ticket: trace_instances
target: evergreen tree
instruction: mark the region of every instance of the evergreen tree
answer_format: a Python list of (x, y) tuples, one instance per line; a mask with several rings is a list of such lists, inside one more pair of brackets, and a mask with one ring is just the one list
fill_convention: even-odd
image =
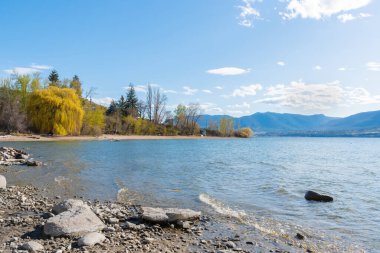
[(110, 105), (106, 111), (106, 114), (107, 116), (112, 115), (116, 112), (117, 112), (118, 108), (118, 105), (113, 99), (110, 104)]
[(57, 71), (56, 70), (52, 70), (48, 78), (49, 82), (49, 86), (59, 86), (59, 75)]
[(127, 116), (130, 115), (133, 117), (137, 117), (138, 115), (138, 99), (133, 85), (131, 84), (130, 83), (129, 87), (126, 100), (126, 104), (125, 109)]
[(80, 80), (78, 76), (76, 75), (75, 74), (71, 82), (70, 83), (70, 88), (75, 89), (77, 94), (78, 94), (79, 97), (82, 97), (82, 85)]

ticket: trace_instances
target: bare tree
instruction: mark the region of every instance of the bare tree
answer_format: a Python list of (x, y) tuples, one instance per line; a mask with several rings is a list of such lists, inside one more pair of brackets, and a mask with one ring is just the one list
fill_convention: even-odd
[(195, 130), (196, 130), (198, 126), (198, 122), (201, 115), (201, 108), (199, 104), (200, 103), (191, 103), (187, 108), (186, 112), (187, 116), (187, 122), (191, 134), (195, 134)]
[(166, 109), (166, 104), (167, 98), (165, 94), (161, 94), (160, 90), (159, 88), (155, 88), (154, 90), (153, 88), (153, 120), (155, 124), (159, 124), (163, 122), (164, 120), (165, 113)]
[(148, 84), (146, 98), (146, 109), (147, 117), (151, 122), (153, 118), (153, 92), (152, 88), (150, 84)]

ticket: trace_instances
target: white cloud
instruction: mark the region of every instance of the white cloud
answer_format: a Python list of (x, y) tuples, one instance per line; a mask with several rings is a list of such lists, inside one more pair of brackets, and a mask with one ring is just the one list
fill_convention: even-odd
[(380, 71), (380, 62), (368, 62), (367, 65), (367, 69), (373, 71)]
[(116, 100), (110, 97), (105, 97), (103, 98), (92, 98), (92, 101), (97, 104), (105, 106), (109, 106), (113, 100), (114, 101)]
[[(137, 92), (141, 92), (145, 93), (147, 91), (147, 87), (144, 85), (137, 85), (135, 86), (134, 87), (135, 91)], [(127, 89), (130, 87), (126, 87)]]
[(323, 68), (319, 65), (317, 65), (313, 67), (314, 70), (319, 71)]
[(183, 86), (184, 91), (183, 94), (188, 95), (194, 95), (197, 91), (198, 93), (198, 89), (194, 89), (188, 86)]
[(15, 67), (11, 69), (8, 69), (4, 70), (5, 73), (10, 74), (21, 75), (25, 75), (32, 74), (37, 72), (41, 72), (45, 70), (51, 69), (54, 67), (47, 65), (41, 65), (33, 64), (29, 67)]
[(229, 105), (226, 107), (230, 108), (250, 108), (251, 106), (249, 103), (245, 102), (241, 103), (243, 104), (239, 104)]
[(280, 15), (285, 19), (293, 19), (299, 17), (306, 19), (308, 18), (313, 19), (319, 20), (325, 17), (329, 17), (337, 14), (361, 8), (367, 6), (372, 0), (290, 0), (286, 8), (286, 12), (281, 12)]
[(232, 94), (233, 97), (240, 96), (238, 97), (252, 96), (256, 95), (257, 91), (262, 89), (262, 86), (259, 84), (253, 84), (251, 85), (245, 86), (241, 86), (237, 89), (234, 90)]
[(168, 90), (164, 89), (163, 88), (163, 93), (168, 93), (177, 94), (177, 91), (169, 89)]
[(33, 64), (32, 63), (31, 68), (42, 70), (46, 70), (53, 69), (53, 67), (49, 65), (41, 65), (37, 64)]
[(200, 104), (200, 107), (203, 112), (207, 114), (219, 114), (223, 113), (223, 109), (218, 106), (214, 103), (207, 102), (205, 103)]
[(255, 19), (259, 19), (260, 17), (260, 12), (256, 9), (252, 7), (252, 3), (253, 5), (255, 2), (255, 0), (242, 0), (242, 5), (237, 6), (240, 10), (241, 11), (239, 16), (238, 18), (239, 22), (238, 24), (243, 26), (246, 27), (252, 27), (253, 25), (253, 20)]
[(220, 90), (224, 89), (223, 88), (222, 86), (216, 86), (213, 88)]
[(281, 61), (278, 61), (277, 64), (278, 65), (282, 67), (286, 65), (285, 62)]
[(346, 71), (346, 68), (345, 67), (341, 67), (337, 69), (340, 71)]
[(360, 13), (357, 15), (356, 16), (350, 13), (343, 13), (345, 14), (338, 15), (337, 18), (340, 22), (345, 23), (349, 21), (371, 17), (373, 15), (366, 13)]
[(249, 70), (251, 69), (245, 69), (234, 67), (222, 67), (224, 68), (212, 69), (207, 71), (207, 73), (217, 75), (224, 75), (222, 76), (229, 75), (238, 75), (245, 74), (251, 71)]
[(260, 99), (255, 101), (257, 103), (263, 103), (270, 104), (297, 109), (304, 112), (316, 112), (320, 113), (321, 111), (330, 109), (339, 106), (345, 106), (361, 104), (369, 104), (380, 103), (380, 96), (372, 96), (365, 88), (355, 88), (344, 86), (338, 81), (330, 82), (332, 83), (307, 84), (301, 81), (294, 81), (287, 85), (282, 84), (268, 87), (264, 96), (267, 98)]
[(212, 91), (207, 89), (203, 89), (202, 92), (210, 94), (212, 93)]

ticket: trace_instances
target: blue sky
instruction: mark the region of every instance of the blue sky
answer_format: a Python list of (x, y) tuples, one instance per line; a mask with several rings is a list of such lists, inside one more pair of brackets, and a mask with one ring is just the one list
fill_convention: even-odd
[(136, 86), (139, 96), (143, 99), (145, 84), (150, 83), (161, 88), (168, 96), (168, 110), (180, 103), (198, 102), (207, 114), (227, 114), (238, 116), (267, 111), (311, 114), (322, 113), (333, 116), (344, 116), (363, 111), (380, 110), (380, 1), (371, 0), (277, 0), (273, 1), (245, 0), (205, 0), (189, 1), (167, 0), (158, 1), (134, 0), (111, 0), (107, 1), (85, 0), (2, 0), (0, 4), (0, 25), (1, 29), (0, 52), (0, 77), (5, 77), (12, 73), (29, 73), (37, 71), (45, 78), (53, 67), (59, 72), (60, 76), (70, 78), (75, 74), (79, 75), (85, 88), (96, 87), (95, 101), (104, 103), (125, 93), (125, 88), (130, 82)]

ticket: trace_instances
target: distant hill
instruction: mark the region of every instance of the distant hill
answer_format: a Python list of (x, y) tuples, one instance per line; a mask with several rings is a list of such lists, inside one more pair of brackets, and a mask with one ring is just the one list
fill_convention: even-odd
[(256, 134), (269, 135), (308, 135), (312, 134), (320, 136), (322, 132), (328, 135), (350, 135), (354, 133), (357, 135), (360, 131), (368, 133), (368, 130), (374, 130), (380, 134), (380, 111), (373, 111), (371, 112), (365, 112), (342, 118), (330, 117), (321, 114), (311, 115), (305, 115), (284, 113), (284, 114), (271, 112), (261, 113), (256, 113), (249, 116), (245, 116), (237, 118), (224, 115), (203, 115), (200, 120), (199, 123), (202, 128), (207, 127), (210, 121), (219, 123), (220, 119), (223, 117), (229, 117), (234, 120), (236, 129), (240, 124), (240, 127), (250, 127)]

